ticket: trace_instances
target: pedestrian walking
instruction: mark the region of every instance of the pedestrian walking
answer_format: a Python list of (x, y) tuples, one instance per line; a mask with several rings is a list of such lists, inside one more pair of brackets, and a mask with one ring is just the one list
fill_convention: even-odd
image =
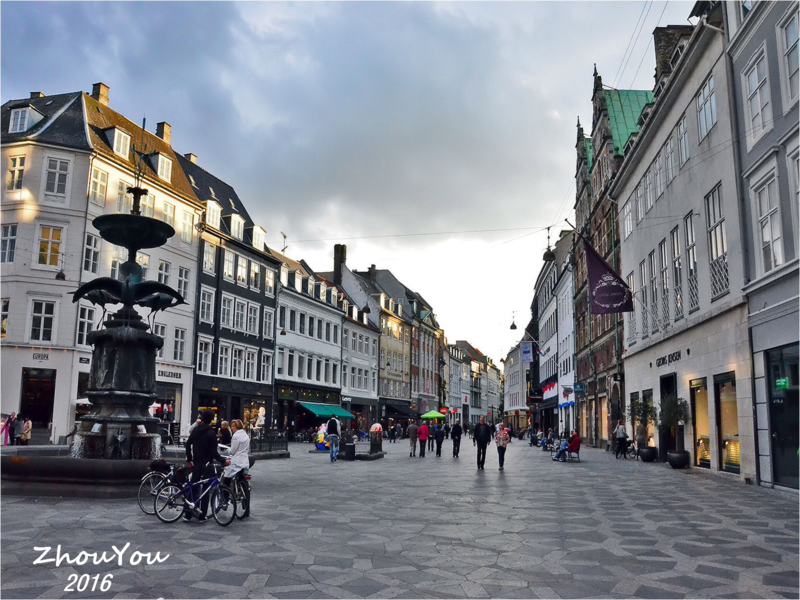
[(462, 428), (459, 421), (456, 422), (452, 429), (453, 457), (459, 458), (460, 445), (462, 434)]
[(420, 446), (420, 457), (425, 457), (425, 453), (427, 442), (429, 435), (429, 431), (427, 425), (423, 422), (421, 426), (418, 429), (417, 435), (419, 440)]
[(445, 438), (445, 431), (443, 427), (438, 427), (435, 433), (436, 457), (441, 457), (441, 450), (443, 442)]
[(485, 421), (485, 415), (480, 415), (480, 422), (474, 427), (473, 438), (473, 445), (477, 447), (477, 468), (483, 471), (486, 457), (486, 450), (488, 445), (492, 438), (492, 429)]
[(388, 430), (388, 435), (390, 444), (391, 443), (395, 443), (396, 441), (396, 431), (394, 427), (390, 427)]
[(336, 462), (338, 458), (339, 443), (341, 428), (340, 422), (333, 415), (326, 425), (326, 430), (330, 453), (330, 462)]
[(31, 436), (32, 426), (32, 422), (28, 418), (24, 418), (23, 433), (21, 437), (21, 444), (27, 446), (30, 440)]
[(627, 460), (627, 441), (628, 435), (624, 424), (624, 420), (620, 420), (614, 432), (617, 441), (615, 457), (618, 459), (621, 455)]
[(418, 429), (417, 425), (412, 421), (408, 426), (406, 433), (409, 439), (410, 443), (410, 452), (409, 457), (416, 457), (416, 451), (418, 435)]
[(449, 422), (446, 425), (445, 423), (444, 429), (445, 439), (448, 439), (451, 429)]
[(428, 450), (433, 450), (434, 448), (435, 435), (435, 431), (438, 430), (439, 426), (434, 424), (429, 428), (428, 443)]
[(504, 460), (507, 447), (510, 442), (510, 428), (502, 429), (496, 434), (495, 441), (497, 447), (499, 466), (499, 470), (504, 470)]

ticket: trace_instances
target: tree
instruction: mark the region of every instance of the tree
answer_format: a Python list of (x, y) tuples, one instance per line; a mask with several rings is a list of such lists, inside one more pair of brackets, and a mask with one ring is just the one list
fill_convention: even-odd
[(657, 417), (659, 428), (669, 430), (672, 434), (675, 440), (675, 451), (679, 450), (679, 442), (677, 433), (680, 423), (688, 424), (691, 420), (691, 413), (688, 402), (684, 399), (672, 394), (666, 396), (661, 399), (660, 408)]

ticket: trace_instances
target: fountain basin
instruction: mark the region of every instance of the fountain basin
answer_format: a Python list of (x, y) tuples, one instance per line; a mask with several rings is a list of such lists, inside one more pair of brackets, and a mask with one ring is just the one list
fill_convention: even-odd
[(150, 217), (128, 214), (107, 214), (96, 217), (93, 221), (94, 227), (99, 231), (102, 238), (114, 244), (127, 248), (143, 249), (160, 247), (175, 234), (174, 228), (165, 222)]

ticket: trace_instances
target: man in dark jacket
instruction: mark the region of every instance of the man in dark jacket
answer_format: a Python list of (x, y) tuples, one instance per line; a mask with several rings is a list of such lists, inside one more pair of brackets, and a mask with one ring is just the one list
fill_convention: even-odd
[[(231, 463), (219, 454), (217, 446), (217, 434), (211, 426), (214, 414), (209, 410), (205, 410), (201, 415), (201, 423), (193, 429), (185, 444), (187, 460), (192, 467), (191, 475), (193, 483), (201, 480), (209, 463), (215, 460), (227, 466)], [(201, 498), (201, 516), (197, 519), (201, 522), (206, 521), (210, 496), (210, 492)], [(193, 486), (194, 499), (198, 498), (203, 491), (203, 484)], [(192, 512), (188, 508), (184, 510), (183, 520), (187, 522), (191, 520)]]
[(436, 457), (441, 457), (441, 450), (443, 442), (445, 438), (445, 432), (444, 427), (440, 426), (436, 429), (435, 435), (436, 453)]
[(479, 470), (483, 470), (486, 456), (486, 449), (492, 438), (492, 429), (485, 421), (485, 415), (480, 415), (480, 422), (475, 426), (473, 434), (473, 445), (477, 447), (477, 466)]
[(460, 448), (461, 437), (463, 432), (460, 422), (457, 421), (454, 425), (451, 432), (452, 436), (453, 448), (453, 457), (458, 457)]

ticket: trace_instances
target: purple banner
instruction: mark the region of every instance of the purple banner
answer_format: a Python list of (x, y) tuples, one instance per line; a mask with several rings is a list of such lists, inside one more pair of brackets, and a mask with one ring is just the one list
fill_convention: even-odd
[(595, 250), (587, 241), (583, 240), (585, 249), (591, 307), (591, 314), (609, 314), (629, 312), (633, 312), (633, 298), (627, 284), (615, 273), (613, 269)]

